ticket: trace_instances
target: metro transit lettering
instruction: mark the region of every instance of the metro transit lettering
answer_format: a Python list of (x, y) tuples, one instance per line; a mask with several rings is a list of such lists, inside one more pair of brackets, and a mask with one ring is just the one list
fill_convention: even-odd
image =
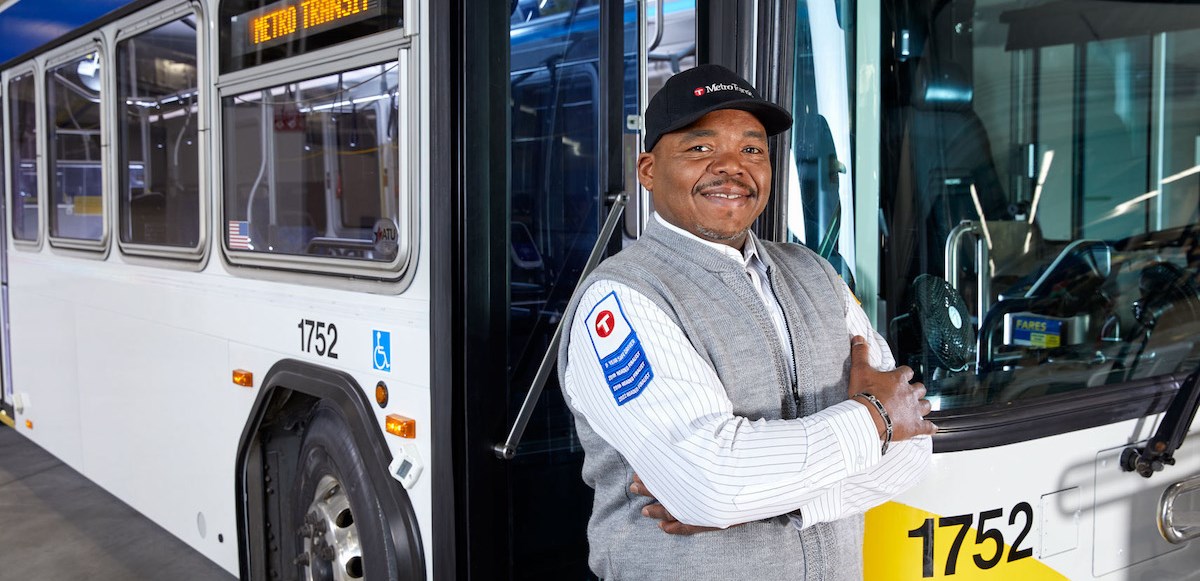
[(289, 6), (265, 14), (251, 21), (250, 29), (253, 43), (258, 44), (295, 33), (297, 26), (296, 6)]
[(315, 33), (327, 29), (357, 21), (380, 12), (381, 5), (378, 0), (299, 0), (299, 1), (275, 3), (285, 5), (277, 9), (271, 10), (251, 19), (248, 28), (251, 45), (260, 45), (293, 35), (306, 32)]
[(303, 13), (303, 26), (308, 28), (350, 16), (368, 9), (368, 0), (304, 0), (301, 5)]

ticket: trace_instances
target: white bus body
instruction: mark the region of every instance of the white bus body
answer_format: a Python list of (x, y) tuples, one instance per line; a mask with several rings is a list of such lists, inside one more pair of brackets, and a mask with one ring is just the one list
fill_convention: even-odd
[[(763, 238), (808, 244), (842, 272), (897, 355), (926, 381), (939, 425), (932, 471), (918, 486), (866, 515), (866, 579), (1199, 579), (1200, 456), (1192, 439), (1168, 460), (1145, 454), (1146, 478), (1131, 470), (1160, 425), (1200, 428), (1181, 401), (1200, 360), (1200, 117), (1190, 56), (1200, 56), (1200, 12), (1190, 6), (1118, 2), (923, 1), (899, 4), (845, 0), (703, 1), (138, 0), (0, 65), (0, 118), (5, 234), (2, 420), (233, 574), (246, 578), (588, 578), (585, 527), (592, 499), (578, 476), (583, 454), (555, 379), (535, 379), (567, 300), (596, 240), (610, 254), (637, 236), (653, 204), (633, 180), (643, 106), (668, 75), (701, 62), (725, 63), (793, 112), (797, 124), (774, 144), (775, 197), (755, 228)], [(631, 197), (620, 237), (601, 239), (603, 217), (621, 192)], [(1108, 16), (1093, 34), (1075, 25)]]

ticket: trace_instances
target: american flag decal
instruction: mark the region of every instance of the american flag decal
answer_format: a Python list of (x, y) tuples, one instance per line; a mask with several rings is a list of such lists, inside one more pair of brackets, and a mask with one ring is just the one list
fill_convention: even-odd
[(249, 233), (249, 225), (248, 221), (238, 221), (232, 220), (228, 222), (228, 245), (231, 250), (252, 250), (251, 239)]

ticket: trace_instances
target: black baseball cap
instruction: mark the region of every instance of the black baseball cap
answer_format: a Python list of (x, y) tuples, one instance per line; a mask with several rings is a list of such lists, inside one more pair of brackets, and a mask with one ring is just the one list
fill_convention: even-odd
[(724, 109), (744, 110), (756, 116), (763, 125), (769, 136), (779, 134), (792, 126), (792, 117), (785, 109), (761, 98), (758, 92), (745, 80), (732, 71), (720, 65), (707, 64), (683, 71), (671, 77), (650, 101), (645, 114), (644, 149), (650, 151), (663, 135), (685, 128), (711, 112)]

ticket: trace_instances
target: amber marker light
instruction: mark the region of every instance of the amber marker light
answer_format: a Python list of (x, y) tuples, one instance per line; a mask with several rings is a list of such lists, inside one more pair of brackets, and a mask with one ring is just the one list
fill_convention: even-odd
[(386, 418), (386, 431), (391, 434), (404, 438), (415, 438), (416, 434), (416, 425), (415, 420), (407, 417), (396, 414), (389, 414)]
[(232, 371), (232, 380), (234, 384), (245, 387), (253, 387), (253, 372), (242, 369), (236, 369)]
[(25, 424), (26, 428), (31, 430), (32, 428), (33, 430), (33, 424), (32, 420), (28, 419), (26, 419)]
[(379, 407), (388, 407), (388, 384), (382, 382), (376, 383), (376, 403), (378, 403)]

